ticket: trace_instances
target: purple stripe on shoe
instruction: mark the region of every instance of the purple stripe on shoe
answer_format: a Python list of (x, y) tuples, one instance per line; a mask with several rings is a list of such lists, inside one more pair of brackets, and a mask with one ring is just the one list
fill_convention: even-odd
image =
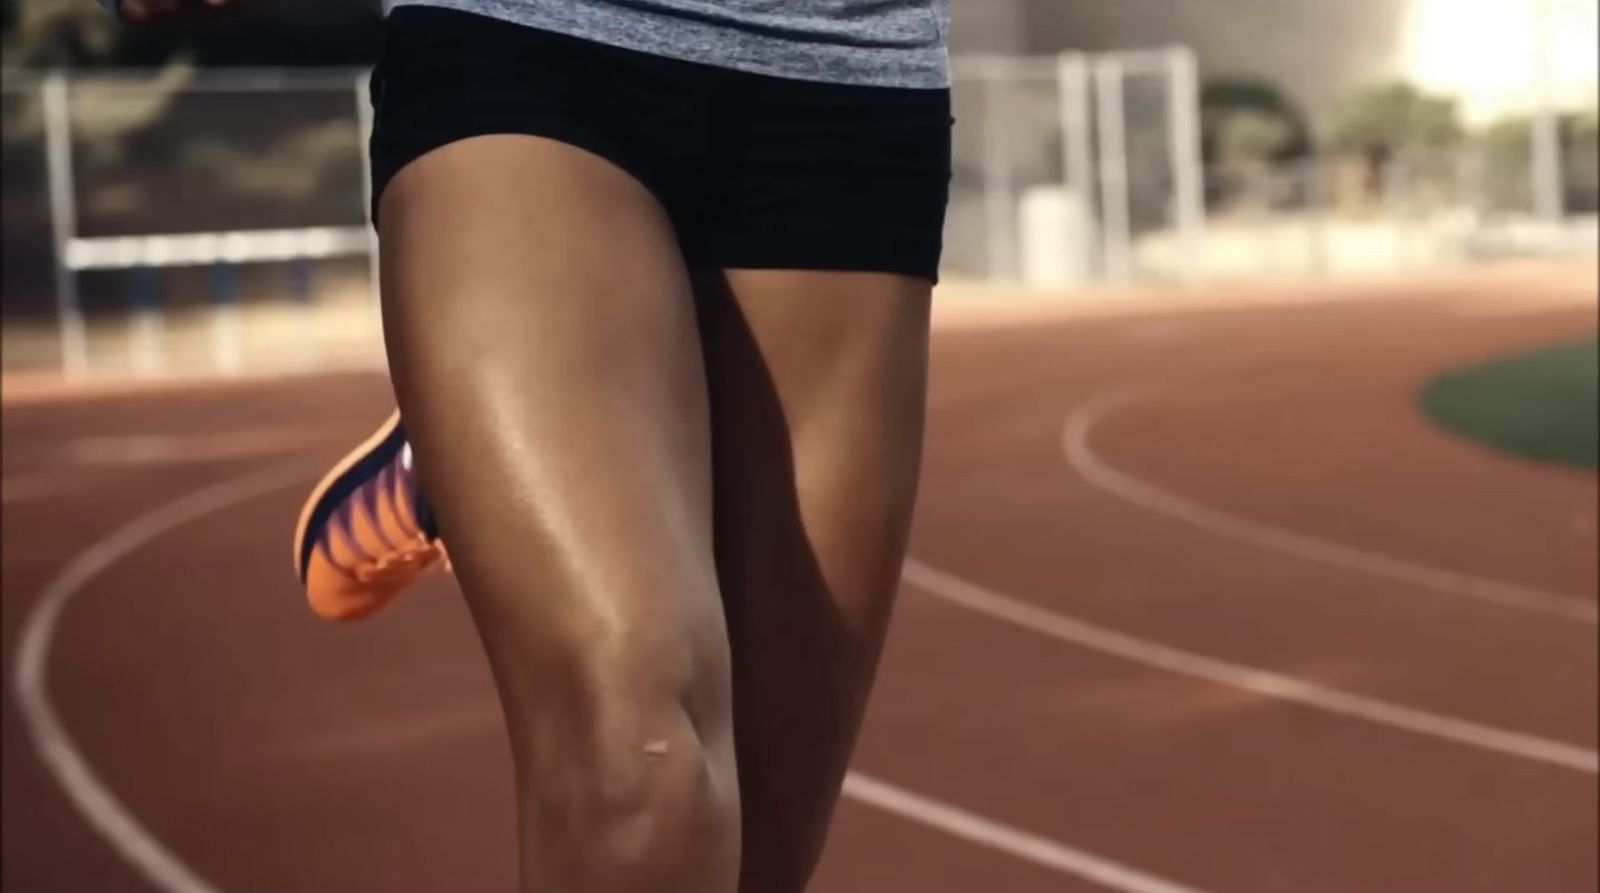
[(354, 532), (351, 517), (351, 510), (353, 501), (346, 501), (339, 506), (330, 520), (328, 526), (331, 531), (335, 531), (339, 534), (351, 551), (357, 555), (358, 564), (376, 560), (376, 556), (371, 555), (360, 543)]
[(386, 549), (393, 550), (396, 546), (387, 535), (380, 522), (380, 505), (381, 493), (391, 474), (395, 463), (391, 462), (380, 470), (373, 480), (359, 488), (358, 496), (369, 517), (373, 522), (374, 531)]
[[(313, 508), (300, 549), (300, 563), (303, 583), (305, 573), (309, 566), (312, 551), (319, 544), (326, 550), (331, 543), (328, 528), (334, 524), (335, 517), (348, 501), (357, 496), (355, 492), (381, 471), (383, 467), (394, 461), (405, 441), (403, 425), (396, 425), (395, 429), (380, 443), (360, 459), (331, 485)], [(344, 524), (348, 535), (348, 521)]]

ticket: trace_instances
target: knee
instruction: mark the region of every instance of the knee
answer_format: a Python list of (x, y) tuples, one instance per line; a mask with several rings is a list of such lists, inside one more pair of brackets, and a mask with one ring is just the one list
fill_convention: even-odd
[(719, 618), (696, 621), (665, 620), (632, 622), (624, 629), (604, 629), (575, 636), (558, 648), (551, 679), (566, 707), (574, 746), (594, 770), (598, 782), (618, 782), (625, 791), (641, 767), (658, 773), (660, 767), (709, 761), (723, 748), (731, 748), (732, 708), (731, 673), (726, 634)]
[(588, 866), (607, 866), (609, 871), (648, 871), (684, 852), (701, 852), (737, 835), (737, 782), (732, 738), (731, 683), (725, 634), (719, 617), (693, 621), (660, 619), (580, 624), (553, 638), (547, 630), (526, 664), (517, 670), (519, 694), (506, 699), (516, 757), (533, 816), (558, 817), (568, 852)]

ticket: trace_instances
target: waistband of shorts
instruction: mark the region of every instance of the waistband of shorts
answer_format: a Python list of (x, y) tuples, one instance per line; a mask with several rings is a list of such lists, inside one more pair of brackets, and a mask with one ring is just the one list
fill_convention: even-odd
[(863, 46), (781, 39), (717, 24), (632, 6), (626, 14), (601, 19), (581, 13), (581, 5), (556, 2), (527, 3), (514, 0), (394, 0), (392, 13), (409, 8), (448, 9), (655, 56), (784, 79), (850, 85), (939, 90), (951, 87), (949, 52), (941, 34), (938, 42), (908, 46)]

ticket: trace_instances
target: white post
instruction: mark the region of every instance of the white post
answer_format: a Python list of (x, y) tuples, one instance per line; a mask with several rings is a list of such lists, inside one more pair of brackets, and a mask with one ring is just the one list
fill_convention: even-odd
[(355, 88), (357, 116), (362, 168), (362, 189), (364, 212), (368, 233), (369, 286), (374, 308), (378, 308), (381, 314), (380, 287), (380, 245), (373, 217), (372, 161), (370, 155), (370, 142), (373, 130), (373, 111), (370, 100), (371, 71), (367, 71), (357, 76)]
[[(1093, 130), (1090, 75), (1088, 59), (1082, 53), (1063, 53), (1058, 60), (1058, 81), (1062, 151), (1063, 179), (1072, 201), (1083, 210), (1078, 219), (1089, 221), (1097, 219), (1093, 211), (1094, 181), (1092, 135)], [(1065, 246), (1072, 256), (1093, 257), (1101, 241), (1096, 226), (1073, 231), (1072, 235), (1083, 240), (1088, 244)]]
[(1333, 271), (1333, 259), (1332, 230), (1330, 226), (1331, 202), (1326, 188), (1325, 165), (1322, 156), (1314, 154), (1311, 158), (1301, 161), (1293, 169), (1302, 180), (1309, 194), (1311, 207), (1307, 220), (1308, 256), (1311, 274), (1316, 277), (1328, 277)]
[(223, 375), (230, 376), (239, 374), (243, 366), (244, 343), (242, 322), (240, 318), (240, 310), (236, 304), (229, 303), (218, 305), (213, 312), (212, 343), (213, 367)]
[(77, 276), (71, 260), (71, 247), (76, 236), (75, 200), (72, 167), (69, 83), (64, 73), (57, 71), (47, 77), (42, 87), (48, 188), (51, 209), (53, 242), (56, 259), (56, 291), (61, 338), (63, 371), (69, 377), (80, 377), (89, 371), (87, 331), (79, 300)]
[(1564, 214), (1563, 179), (1558, 110), (1554, 99), (1551, 70), (1551, 33), (1554, 21), (1550, 7), (1551, 0), (1533, 0), (1530, 10), (1535, 88), (1535, 107), (1532, 126), (1532, 160), (1531, 171), (1535, 214), (1541, 221), (1559, 222)]
[(130, 339), (133, 371), (141, 375), (159, 375), (165, 372), (164, 327), (158, 311), (142, 307), (134, 310), (131, 320)]
[(142, 241), (137, 248), (134, 266), (125, 271), (133, 276), (129, 338), (129, 351), (132, 371), (140, 376), (162, 375), (168, 371), (167, 343), (163, 310), (161, 279), (173, 258), (170, 244), (160, 239)]
[(1181, 46), (1172, 48), (1169, 67), (1169, 138), (1174, 190), (1174, 224), (1180, 238), (1185, 277), (1192, 279), (1200, 273), (1202, 240), (1206, 223), (1204, 167), (1200, 113), (1200, 95), (1198, 63), (1193, 50)]
[(238, 234), (229, 234), (222, 239), (217, 257), (213, 259), (211, 272), (213, 293), (212, 324), (212, 354), (213, 368), (224, 375), (236, 375), (243, 369), (245, 349), (243, 325), (241, 318), (240, 293), (238, 281), (239, 266), (246, 258), (247, 252), (244, 238)]
[(1408, 162), (1395, 157), (1389, 161), (1382, 172), (1382, 183), (1386, 213), (1394, 234), (1392, 259), (1395, 272), (1404, 272), (1411, 264), (1413, 226), (1416, 222), (1413, 213), (1412, 177)]
[(1014, 236), (1016, 223), (1014, 207), (1011, 161), (1003, 141), (1005, 129), (996, 123), (999, 90), (998, 68), (984, 66), (978, 70), (982, 79), (983, 114), (982, 119), (982, 135), (986, 245), (986, 275), (989, 280), (1010, 279), (1017, 275)]
[(1131, 232), (1130, 228), (1128, 167), (1126, 151), (1126, 118), (1124, 104), (1124, 67), (1121, 60), (1113, 56), (1099, 58), (1095, 66), (1100, 157), (1099, 164), (1105, 275), (1109, 280), (1118, 281), (1127, 279), (1131, 271)]
[(1533, 120), (1532, 142), (1533, 146), (1531, 174), (1533, 183), (1534, 212), (1541, 221), (1558, 222), (1563, 216), (1561, 157), (1558, 114), (1548, 106), (1536, 110)]

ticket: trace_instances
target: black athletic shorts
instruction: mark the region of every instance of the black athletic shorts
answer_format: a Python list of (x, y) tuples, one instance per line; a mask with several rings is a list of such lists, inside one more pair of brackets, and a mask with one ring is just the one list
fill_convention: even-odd
[(635, 177), (659, 199), (673, 221), (687, 262), (692, 268), (836, 270), (889, 272), (937, 280), (951, 168), (951, 111), (949, 90), (856, 86), (785, 79), (650, 55), (447, 9), (403, 5), (388, 15), (383, 56), (372, 78), (374, 124), (371, 145), (374, 205), (395, 173), (427, 152), (457, 140), (487, 134), (517, 133), (556, 139), (602, 157)]

